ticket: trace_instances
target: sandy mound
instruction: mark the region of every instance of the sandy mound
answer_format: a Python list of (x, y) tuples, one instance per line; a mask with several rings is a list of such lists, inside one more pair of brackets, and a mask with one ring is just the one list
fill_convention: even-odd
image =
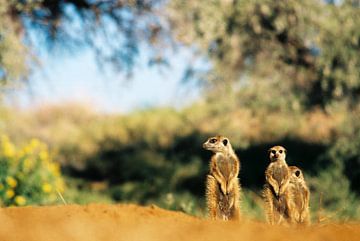
[(155, 207), (141, 207), (133, 205), (106, 205), (94, 204), (85, 206), (72, 205), (62, 206), (40, 207), (8, 208), (0, 209), (0, 241), (55, 241), (59, 240), (68, 241), (80, 240), (85, 241), (102, 240), (110, 241), (133, 240), (146, 241), (209, 240), (223, 240), (227, 241), (236, 240), (302, 240), (306, 241), (315, 240), (323, 241), (340, 240), (360, 240), (360, 224), (330, 224), (321, 226), (315, 225), (308, 228), (302, 228), (294, 229), (282, 227), (272, 227), (262, 223), (245, 220), (239, 223), (233, 222), (218, 222), (198, 219), (179, 212), (168, 211)]

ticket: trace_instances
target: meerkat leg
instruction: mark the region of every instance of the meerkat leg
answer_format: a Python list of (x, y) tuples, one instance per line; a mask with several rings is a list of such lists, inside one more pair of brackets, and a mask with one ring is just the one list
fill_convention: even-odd
[(239, 197), (240, 193), (239, 195), (240, 191), (240, 190), (238, 178), (232, 178), (232, 179), (228, 181), (228, 190), (231, 192), (238, 194)]
[(271, 188), (268, 184), (264, 189), (263, 194), (265, 202), (265, 211), (267, 222), (272, 225), (274, 225), (274, 207), (273, 198), (274, 198), (272, 194), (270, 188)]
[(300, 213), (299, 218), (299, 223), (304, 225), (308, 225), (309, 223), (309, 219), (307, 213), (304, 211)]
[(307, 207), (303, 210), (302, 210), (301, 214), (300, 212), (299, 222), (305, 225), (310, 225), (311, 221), (310, 220), (309, 210)]
[(206, 196), (207, 206), (209, 214), (209, 217), (212, 219), (216, 219), (217, 215), (217, 206), (218, 190), (218, 185), (216, 180), (213, 176), (209, 175), (207, 175), (206, 188)]
[(290, 177), (288, 175), (285, 180), (283, 180), (279, 188), (279, 195), (285, 193), (285, 192), (287, 189), (289, 185), (290, 181)]
[(285, 194), (285, 196), (286, 212), (287, 220), (289, 224), (294, 224), (296, 220), (295, 207), (295, 205), (292, 199), (291, 193), (288, 190)]
[(308, 189), (304, 189), (304, 207), (302, 212), (301, 213), (301, 217), (302, 221), (305, 225), (309, 225), (311, 221), (310, 220), (309, 204), (310, 198), (310, 193)]
[(277, 219), (276, 224), (279, 225), (283, 224), (285, 219), (284, 216), (278, 213), (277, 213), (276, 217), (277, 215)]
[(240, 186), (238, 180), (238, 178), (235, 178), (233, 182), (233, 192), (232, 203), (233, 201), (231, 219), (234, 220), (239, 220), (240, 218)]

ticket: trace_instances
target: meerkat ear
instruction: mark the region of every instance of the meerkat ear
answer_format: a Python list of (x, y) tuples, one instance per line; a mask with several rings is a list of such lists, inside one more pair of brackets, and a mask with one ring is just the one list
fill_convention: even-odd
[(300, 170), (297, 170), (295, 173), (296, 176), (299, 177), (301, 173)]
[(284, 147), (284, 153), (287, 154), (287, 151)]
[(225, 139), (222, 141), (224, 146), (227, 146), (228, 142), (228, 139)]

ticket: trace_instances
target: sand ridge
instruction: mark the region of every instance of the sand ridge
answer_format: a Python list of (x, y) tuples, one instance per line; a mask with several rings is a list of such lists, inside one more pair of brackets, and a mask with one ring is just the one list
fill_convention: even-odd
[(208, 241), (257, 240), (276, 240), (309, 241), (314, 240), (323, 241), (342, 240), (347, 241), (360, 240), (360, 224), (337, 224), (313, 225), (307, 228), (291, 228), (276, 226), (270, 226), (264, 223), (244, 219), (239, 222), (227, 222), (206, 220), (190, 216), (183, 213), (165, 210), (155, 206), (145, 207), (134, 205), (117, 205), (92, 204), (88, 205), (74, 205), (31, 207), (0, 208), (0, 241), (79, 241), (123, 241), (174, 241), (187, 240)]

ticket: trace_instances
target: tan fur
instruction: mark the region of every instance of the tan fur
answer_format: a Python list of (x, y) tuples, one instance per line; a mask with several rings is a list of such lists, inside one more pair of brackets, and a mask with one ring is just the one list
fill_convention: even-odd
[(231, 220), (238, 219), (240, 214), (240, 185), (237, 177), (240, 169), (240, 163), (238, 158), (232, 148), (229, 139), (223, 136), (210, 137), (203, 145), (203, 148), (211, 151), (215, 154), (211, 157), (210, 166), (210, 172), (207, 176), (206, 185), (206, 196), (208, 209), (210, 218), (224, 220)]
[(281, 146), (274, 146), (268, 150), (269, 156), (271, 162), (268, 166), (265, 172), (266, 182), (264, 187), (263, 196), (265, 200), (266, 208), (266, 213), (267, 219), (270, 224), (278, 224), (293, 223), (293, 213), (292, 215), (293, 206), (291, 194), (289, 187), (290, 179), (290, 173), (285, 159), (286, 157), (286, 149)]
[(289, 166), (290, 174), (291, 172), (290, 185), (289, 184), (291, 193), (294, 205), (294, 209), (293, 213), (295, 222), (300, 224), (309, 225), (310, 223), (310, 213), (309, 209), (310, 193), (309, 189), (307, 186), (302, 172), (298, 167), (294, 166)]

